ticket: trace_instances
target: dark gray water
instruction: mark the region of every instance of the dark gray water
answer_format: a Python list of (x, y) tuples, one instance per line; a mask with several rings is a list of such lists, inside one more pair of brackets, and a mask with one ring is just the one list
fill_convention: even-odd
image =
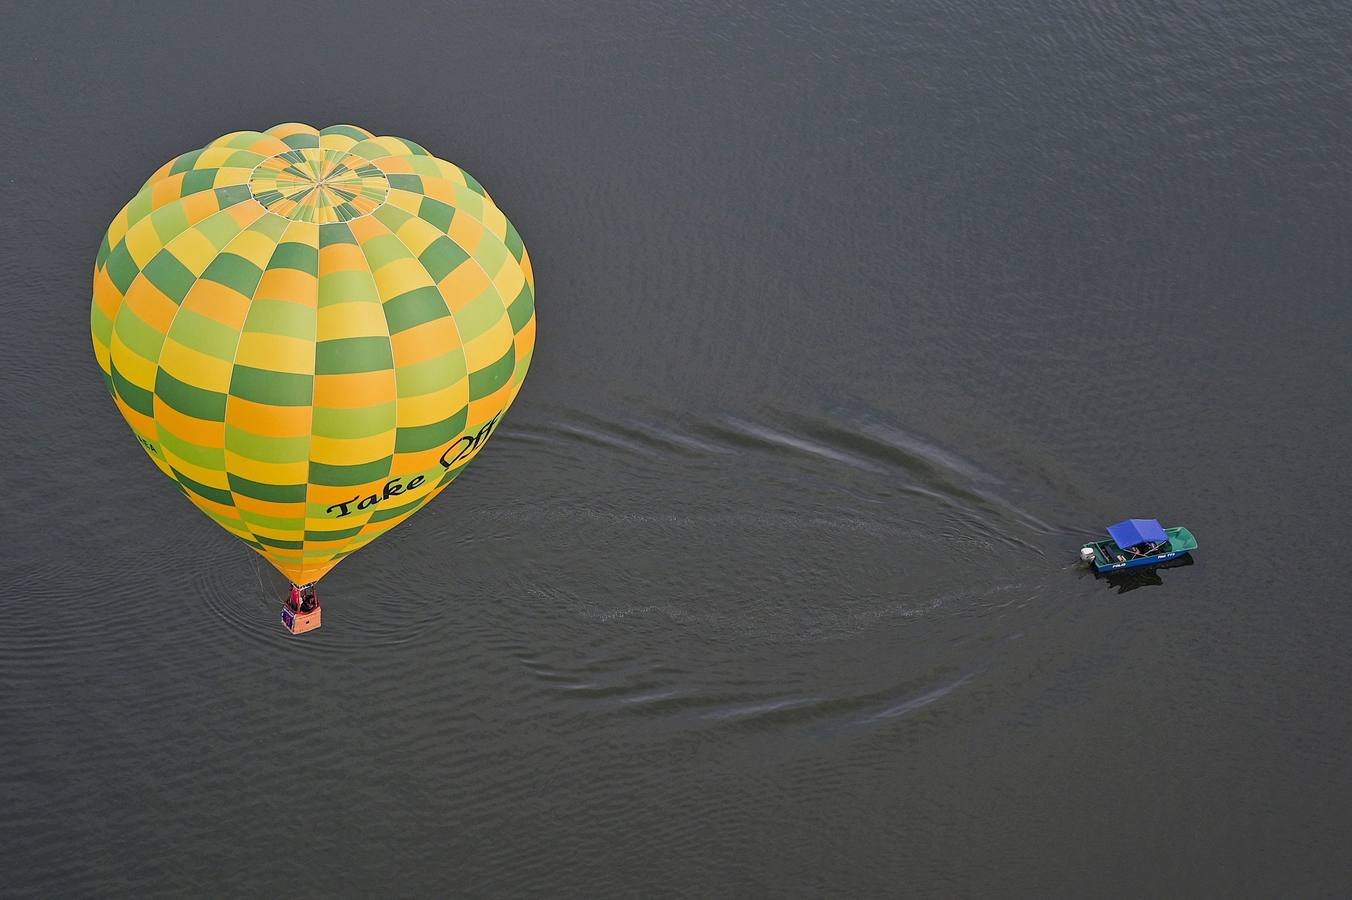
[[(1337, 0), (1125, 2), (848, 3), (415, 5), (29, 5), (4, 16), (0, 292), (4, 538), (0, 560), (0, 896), (1128, 896), (1346, 896), (1352, 881), (1352, 616), (1344, 564), (1352, 470), (1352, 13)], [(326, 577), (324, 628), (294, 640), (277, 623), (281, 577), (177, 495), (143, 455), (104, 392), (88, 339), (90, 268), (103, 228), (152, 169), (224, 132), (290, 121), (351, 123), (412, 138), (479, 177), (525, 236), (538, 278), (539, 344), (530, 379), (490, 449), (440, 501)], [(1108, 584), (1073, 565), (1080, 542), (1117, 517), (1146, 515), (1190, 526), (1203, 544), (1193, 566)]]

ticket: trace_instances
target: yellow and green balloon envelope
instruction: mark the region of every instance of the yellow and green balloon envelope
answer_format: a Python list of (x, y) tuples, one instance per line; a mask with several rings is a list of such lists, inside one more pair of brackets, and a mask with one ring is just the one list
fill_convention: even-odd
[(286, 123), (263, 131), (233, 132), (161, 166), (113, 221), (96, 255), (91, 322), (94, 349), (109, 391), (150, 458), (194, 504), (299, 585), (316, 581), (344, 558), (416, 512), (448, 485), (480, 450), (519, 390), (532, 357), (535, 330), (532, 270), (521, 237), (475, 179), (410, 141), (343, 124), (321, 129)]

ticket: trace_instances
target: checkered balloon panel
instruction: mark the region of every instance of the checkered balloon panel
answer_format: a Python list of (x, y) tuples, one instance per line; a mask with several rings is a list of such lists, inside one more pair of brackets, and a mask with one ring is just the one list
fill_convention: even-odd
[(412, 142), (341, 124), (323, 129), (288, 123), (265, 130), (231, 133), (161, 166), (112, 222), (96, 255), (91, 322), (94, 350), (111, 395), (150, 458), (199, 509), (252, 547), (297, 584), (318, 580), (339, 561), (410, 516), (446, 487), (486, 443), (522, 384), (532, 356), (535, 330), (532, 270), (520, 236), (476, 180)]

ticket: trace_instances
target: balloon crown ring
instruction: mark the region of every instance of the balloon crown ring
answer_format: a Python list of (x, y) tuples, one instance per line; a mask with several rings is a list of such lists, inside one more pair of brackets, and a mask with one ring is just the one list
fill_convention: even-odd
[(253, 197), (269, 211), (293, 220), (322, 224), (347, 221), (372, 213), (384, 203), (389, 191), (389, 182), (384, 172), (367, 159), (341, 150), (317, 148), (303, 148), (281, 153), (264, 160), (255, 167), (250, 177), (249, 187)]

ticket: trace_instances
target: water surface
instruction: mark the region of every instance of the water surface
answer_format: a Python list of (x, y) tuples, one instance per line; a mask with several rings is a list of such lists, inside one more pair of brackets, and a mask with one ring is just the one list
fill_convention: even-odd
[[(849, 2), (841, 4), (495, 4), (472, 8), (265, 5), (28, 7), (7, 17), (3, 49), (6, 181), (0, 264), (5, 539), (0, 554), (0, 894), (8, 896), (1340, 896), (1352, 878), (1348, 591), (1341, 567), (1349, 490), (1352, 18), (1339, 2)], [(277, 624), (281, 576), (186, 503), (144, 458), (102, 388), (87, 332), (91, 260), (105, 225), (153, 168), (227, 131), (293, 120), (353, 123), (414, 139), (479, 177), (525, 236), (538, 276), (539, 343), (532, 374), (491, 448), (442, 499), (324, 579), (325, 627), (293, 640)], [(1108, 584), (1073, 565), (1080, 542), (1119, 517), (1153, 515), (1191, 528), (1203, 544), (1194, 565)]]

